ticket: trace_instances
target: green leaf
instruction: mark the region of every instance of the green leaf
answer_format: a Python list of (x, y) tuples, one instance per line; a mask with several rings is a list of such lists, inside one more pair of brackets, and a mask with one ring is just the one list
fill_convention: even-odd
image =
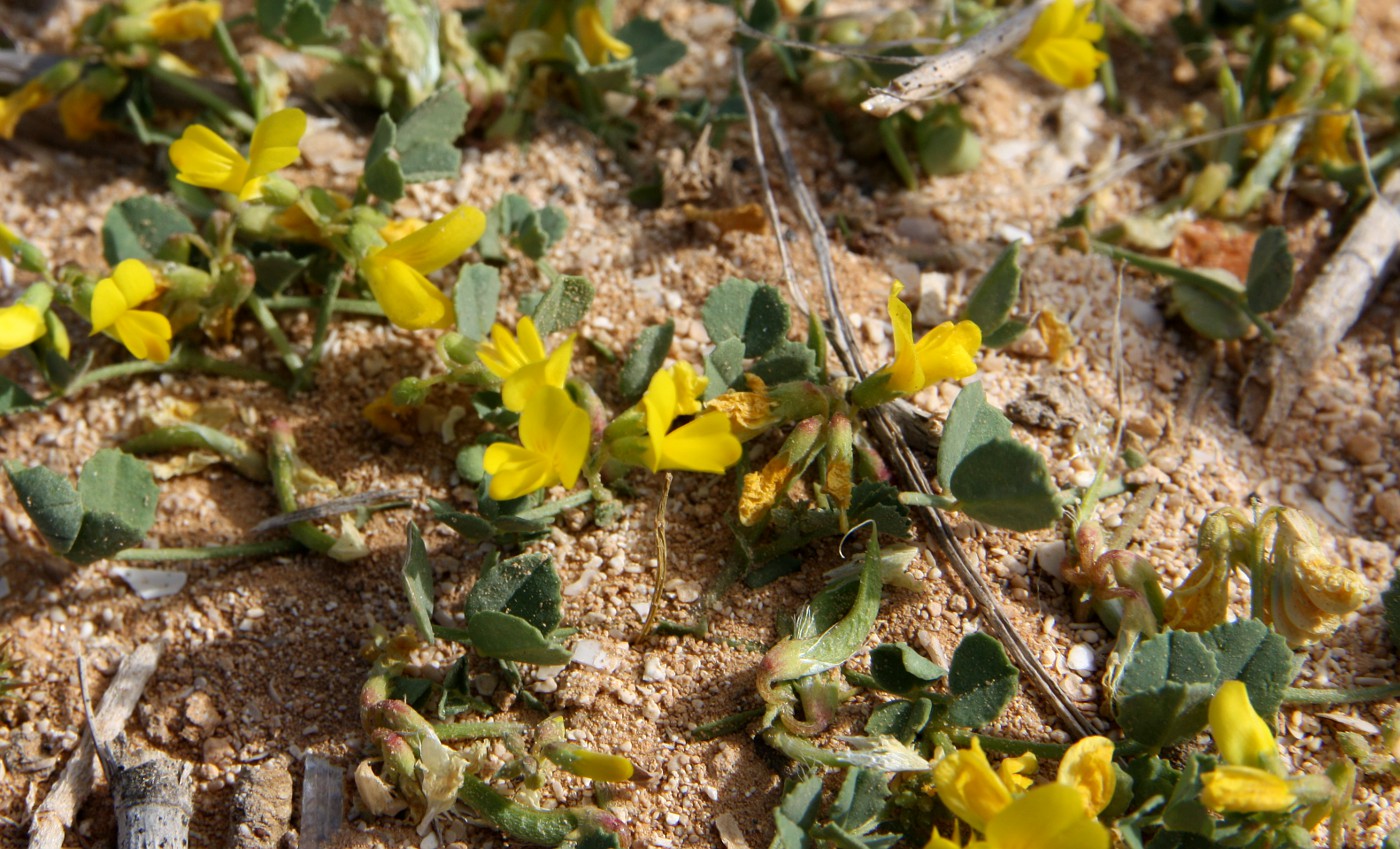
[(644, 328), (633, 343), (626, 362), (620, 372), (619, 383), (623, 398), (633, 402), (645, 392), (653, 375), (660, 369), (670, 349), (674, 336), (674, 321), (669, 319), (665, 323)]
[[(865, 555), (853, 603), (842, 618), (816, 635), (785, 639), (768, 652), (763, 663), (772, 673), (772, 682), (790, 680), (822, 672), (845, 663), (865, 642), (873, 628), (878, 613), (883, 585), (880, 553), (878, 544), (873, 537)], [(805, 635), (816, 629), (802, 620), (815, 618), (817, 613), (810, 604), (799, 616), (794, 628), (794, 635)], [(823, 596), (813, 599), (813, 606)]]
[(528, 201), (520, 195), (511, 193), (505, 195), (488, 211), (486, 228), (475, 248), (487, 262), (502, 263), (506, 260), (505, 244), (512, 239), (518, 227), (533, 211)]
[(437, 520), (442, 522), (469, 541), (482, 542), (492, 539), (495, 534), (495, 529), (491, 522), (479, 516), (455, 511), (441, 502), (430, 498), (429, 503)]
[(790, 325), (790, 313), (778, 290), (774, 287), (745, 279), (730, 277), (712, 290), (702, 308), (702, 320), (708, 334), (717, 345), (728, 339), (737, 338), (745, 343), (744, 357), (759, 357), (785, 339)]
[(32, 397), (22, 388), (7, 378), (0, 376), (0, 417), (16, 413), (42, 409), (43, 404)]
[(1200, 800), (1203, 785), (1200, 776), (1216, 767), (1216, 758), (1197, 752), (1187, 758), (1173, 792), (1162, 812), (1162, 823), (1172, 831), (1184, 832), (1210, 838), (1215, 832), (1215, 818)]
[(111, 267), (126, 259), (133, 258), (148, 262), (157, 259), (182, 259), (174, 253), (164, 253), (168, 242), (174, 237), (195, 232), (194, 226), (185, 215), (173, 207), (149, 196), (136, 196), (122, 201), (112, 206), (105, 217), (102, 232), (104, 256)]
[(328, 27), (329, 13), (335, 4), (335, 0), (319, 3), (314, 0), (292, 0), (282, 25), (286, 38), (297, 45), (331, 44), (345, 39), (346, 31), (341, 27)]
[(449, 670), (441, 685), (442, 690), (437, 707), (438, 715), (443, 718), (449, 718), (457, 714), (470, 711), (478, 714), (489, 715), (494, 713), (494, 708), (488, 703), (474, 695), (471, 679), (470, 665), (468, 656), (464, 655), (457, 660)]
[(950, 492), (953, 473), (965, 457), (980, 446), (1011, 435), (1011, 423), (1001, 412), (986, 402), (984, 386), (980, 380), (962, 388), (948, 413), (939, 445), (937, 460), (937, 476), (939, 484), (945, 492)]
[(415, 523), (410, 521), (407, 529), (408, 547), (401, 571), (402, 580), (415, 624), (426, 643), (431, 646), (435, 641), (432, 613), (434, 604), (433, 573), (421, 535)]
[(1400, 650), (1400, 570), (1396, 570), (1388, 587), (1382, 594), (1382, 601), (1385, 620), (1389, 631), (1392, 643), (1396, 648)]
[(991, 335), (1006, 323), (1019, 297), (1021, 273), (1019, 262), (1021, 244), (1019, 240), (1012, 243), (1001, 253), (970, 296), (962, 318), (976, 322), (985, 337)]
[(1060, 518), (1061, 511), (1058, 490), (1041, 455), (1032, 448), (1008, 438), (984, 444), (966, 456), (954, 471), (950, 487), (951, 493), (957, 500), (959, 509), (978, 521), (1015, 531), (1028, 531), (1048, 527)]
[(965, 173), (976, 168), (980, 162), (981, 150), (980, 141), (976, 133), (963, 119), (957, 105), (934, 109), (915, 125), (914, 132), (919, 163), (925, 173), (938, 176), (949, 176)]
[(909, 694), (926, 686), (947, 674), (946, 670), (921, 655), (905, 642), (882, 644), (871, 650), (870, 661), (871, 675), (882, 690), (899, 695)]
[(1241, 680), (1246, 686), (1251, 704), (1260, 715), (1271, 723), (1283, 701), (1283, 694), (1294, 678), (1293, 653), (1283, 637), (1258, 620), (1247, 619), (1222, 624), (1206, 632), (1203, 637), (1216, 654), (1218, 673), (1215, 685), (1216, 689), (1227, 680)]
[(592, 302), (595, 292), (594, 287), (585, 277), (562, 275), (547, 290), (533, 312), (533, 320), (541, 336), (572, 327), (582, 320)]
[(803, 342), (782, 339), (777, 345), (769, 349), (753, 366), (752, 372), (770, 386), (793, 381), (811, 380), (817, 377), (816, 369), (815, 352)]
[(823, 786), (820, 774), (809, 777), (800, 782), (788, 784), (782, 800), (773, 812), (776, 828), (775, 838), (769, 849), (808, 849), (814, 844), (807, 832), (815, 823), (819, 811)]
[(263, 294), (276, 294), (282, 291), (293, 282), (311, 263), (311, 257), (296, 257), (287, 251), (270, 251), (259, 255), (252, 261), (258, 291)]
[(684, 57), (686, 50), (685, 44), (669, 37), (658, 22), (640, 16), (632, 19), (614, 34), (617, 38), (631, 47), (636, 74), (640, 76), (654, 76), (666, 70)]
[(468, 629), (473, 645), (481, 656), (545, 666), (564, 665), (573, 656), (570, 650), (549, 640), (536, 628), (522, 618), (506, 613), (487, 610), (472, 616), (468, 623)]
[(864, 734), (869, 737), (890, 736), (907, 745), (912, 743), (931, 718), (933, 705), (929, 699), (921, 699), (914, 701), (899, 699), (879, 705), (873, 710), (864, 727)]
[(68, 480), (44, 466), (25, 468), (15, 461), (5, 461), (5, 470), (21, 505), (34, 522), (37, 529), (49, 544), (55, 553), (64, 554), (69, 551), (81, 528), (83, 515), (80, 497)]
[(453, 295), (458, 331), (464, 336), (477, 342), (487, 339), (497, 314), (501, 282), (498, 270), (494, 267), (480, 263), (464, 265), (460, 271)]
[(982, 342), (983, 347), (997, 349), (1011, 344), (1021, 337), (1030, 326), (1023, 322), (1015, 320), (1008, 320), (995, 330), (983, 337)]
[(829, 815), (834, 824), (846, 831), (861, 834), (868, 832), (879, 824), (885, 809), (885, 803), (890, 795), (889, 778), (884, 771), (861, 768), (849, 770), (840, 790), (832, 804)]
[(1141, 642), (1120, 675), (1116, 695), (1116, 715), (1127, 736), (1151, 749), (1158, 749), (1193, 737), (1206, 726), (1209, 702), (1215, 691), (1219, 672), (1213, 649), (1197, 634), (1185, 631), (1169, 630)]
[(852, 525), (867, 521), (873, 522), (878, 532), (900, 538), (907, 537), (911, 525), (908, 508), (899, 501), (899, 490), (888, 483), (867, 480), (857, 484), (852, 491), (851, 502), (847, 515)]
[(515, 242), (530, 259), (539, 260), (555, 244), (561, 240), (567, 230), (568, 222), (566, 214), (555, 206), (547, 206), (537, 211), (532, 210), (519, 225)]
[(736, 337), (731, 337), (717, 344), (713, 351), (704, 356), (704, 368), (708, 383), (703, 397), (706, 402), (732, 388), (741, 388), (743, 384), (744, 342)]
[(1196, 332), (1211, 339), (1229, 340), (1242, 338), (1250, 327), (1249, 317), (1240, 309), (1239, 301), (1213, 290), (1180, 280), (1172, 285), (1172, 301), (1183, 320)]
[(258, 27), (266, 35), (271, 35), (280, 25), (286, 16), (289, 0), (257, 0), (255, 8), (255, 14)]
[(463, 134), (469, 107), (459, 87), (449, 86), (440, 89), (415, 107), (399, 122), (394, 147), (398, 153), (405, 181), (411, 183), (454, 178), (460, 174), (461, 152), (456, 146), (457, 139)]
[(1181, 773), (1160, 757), (1153, 755), (1129, 760), (1126, 770), (1132, 782), (1132, 800), (1129, 807), (1133, 809), (1139, 808), (1155, 797), (1159, 797), (1163, 800), (1170, 798)]
[(509, 613), (526, 621), (543, 634), (548, 634), (557, 628), (562, 618), (561, 582), (552, 559), (548, 554), (530, 553), (507, 559), (488, 571), (483, 571), (467, 597), (464, 611), (469, 621), (481, 612), (494, 611)]
[(388, 114), (382, 114), (377, 124), (366, 157), (362, 179), (366, 188), (380, 199), (391, 203), (404, 197), (405, 183), (403, 171), (399, 163), (392, 154), (397, 136), (396, 126)]
[(88, 562), (108, 556), (140, 542), (155, 522), (159, 490), (149, 469), (145, 463), (119, 450), (103, 449), (95, 454), (84, 466), (80, 475), (77, 489), (84, 511), (83, 527), (68, 556), (76, 562)]
[(1009, 661), (1001, 644), (994, 638), (982, 632), (975, 632), (964, 637), (954, 652), (948, 673), (949, 691), (953, 698), (947, 718), (952, 725), (976, 729), (995, 720), (1018, 691), (1018, 673), (1016, 667)]
[(1282, 227), (1274, 226), (1266, 229), (1259, 237), (1255, 244), (1245, 284), (1247, 304), (1255, 313), (1266, 313), (1279, 308), (1288, 298), (1294, 282), (1294, 258), (1289, 250), (1286, 231)]

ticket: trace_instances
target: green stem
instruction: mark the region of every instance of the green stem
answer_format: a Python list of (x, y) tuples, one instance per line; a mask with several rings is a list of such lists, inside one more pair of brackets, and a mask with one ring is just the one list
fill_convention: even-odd
[(261, 298), (256, 295), (250, 295), (246, 302), (256, 319), (272, 341), (289, 369), (295, 376), (304, 368), (304, 361), (291, 345), (276, 319)]
[(1041, 759), (1059, 760), (1069, 750), (1069, 744), (1062, 744), (1019, 740), (972, 733), (965, 731), (954, 731), (949, 736), (954, 744), (960, 747), (966, 747), (970, 745), (973, 738), (977, 739), (981, 747), (985, 750), (1014, 756), (1029, 752)]
[(158, 548), (154, 549), (134, 548), (119, 552), (111, 558), (119, 561), (160, 562), (270, 556), (302, 550), (301, 544), (292, 539), (283, 538), (261, 542), (209, 547), (173, 548)]
[(236, 86), (248, 107), (255, 112), (253, 118), (258, 119), (262, 117), (258, 112), (258, 105), (253, 86), (239, 56), (225, 22), (221, 20), (216, 23), (214, 31), (214, 41), (223, 59), (233, 75)]
[[(297, 502), (294, 478), (296, 465), (295, 450), (295, 440), (288, 425), (282, 422), (275, 422), (269, 427), (270, 441), (268, 453), (268, 465), (279, 507), (285, 513), (295, 512), (301, 508)], [(306, 521), (299, 521), (288, 525), (288, 533), (296, 540), (306, 547), (323, 554), (327, 554), (336, 542), (335, 538)]]
[(81, 375), (62, 389), (62, 395), (71, 395), (91, 385), (107, 380), (146, 374), (170, 372), (201, 372), (251, 381), (260, 381), (276, 387), (285, 387), (285, 381), (280, 377), (237, 363), (212, 358), (193, 348), (181, 348), (172, 354), (171, 358), (164, 363), (156, 363), (144, 360), (135, 360), (111, 365), (91, 370)]
[(503, 738), (509, 736), (522, 734), (530, 727), (526, 723), (483, 721), (470, 721), (451, 723), (434, 723), (433, 728), (439, 739), (445, 741), (471, 739)]
[(1371, 701), (1400, 696), (1400, 682), (1383, 685), (1353, 689), (1323, 688), (1302, 688), (1288, 687), (1283, 690), (1283, 703), (1295, 704), (1329, 705)]
[(321, 358), (339, 290), (347, 274), (351, 273), (348, 266), (339, 272), (331, 275), (326, 291), (322, 294), (317, 313), (312, 345), (302, 369), (296, 373), (290, 390), (290, 394), (296, 394), (309, 387), (312, 381), (315, 369)]
[(539, 521), (551, 519), (566, 510), (581, 506), (590, 502), (594, 496), (593, 492), (589, 489), (585, 489), (578, 492), (553, 501), (547, 502), (536, 507), (516, 514), (516, 518), (528, 521)]
[(256, 122), (244, 112), (236, 108), (211, 91), (203, 87), (198, 80), (167, 70), (153, 62), (144, 68), (146, 74), (206, 107), (232, 126), (249, 135), (256, 129)]
[(515, 838), (527, 843), (546, 846), (556, 846), (563, 842), (571, 832), (579, 826), (579, 817), (567, 809), (544, 810), (526, 807), (516, 803), (492, 789), (485, 781), (468, 772), (458, 793), (458, 798), (495, 826)]
[[(335, 312), (380, 317), (384, 317), (384, 312), (377, 302), (370, 300), (335, 298), (331, 309)], [(264, 304), (271, 310), (298, 309), (323, 309), (324, 299), (301, 296), (274, 296), (264, 299)]]

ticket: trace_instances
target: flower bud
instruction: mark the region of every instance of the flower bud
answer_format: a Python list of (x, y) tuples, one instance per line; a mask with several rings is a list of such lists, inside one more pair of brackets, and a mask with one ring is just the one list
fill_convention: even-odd
[(267, 203), (279, 207), (287, 207), (297, 202), (300, 197), (300, 190), (295, 184), (283, 177), (274, 174), (264, 178), (261, 188), (261, 199)]
[(812, 417), (799, 423), (785, 441), (778, 453), (759, 471), (745, 474), (738, 509), (741, 524), (750, 528), (764, 517), (795, 478), (804, 470), (823, 441), (824, 423), (820, 417)]

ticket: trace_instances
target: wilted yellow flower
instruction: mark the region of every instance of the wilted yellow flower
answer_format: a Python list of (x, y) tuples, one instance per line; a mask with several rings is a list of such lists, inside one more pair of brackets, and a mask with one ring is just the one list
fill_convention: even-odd
[(379, 235), (388, 243), (393, 243), (425, 227), (427, 223), (421, 219), (411, 218), (392, 220), (379, 229)]
[(221, 3), (216, 0), (191, 0), (155, 9), (147, 18), (152, 38), (160, 42), (180, 42), (209, 38), (222, 15)]
[(1071, 746), (1062, 759), (1057, 772), (1057, 783), (1077, 789), (1083, 799), (1085, 812), (1090, 817), (1096, 817), (1111, 803), (1116, 787), (1116, 775), (1113, 765), (1114, 745), (1112, 741), (1100, 736), (1092, 736), (1081, 739)]
[(502, 400), (507, 409), (518, 412), (523, 410), (535, 392), (546, 386), (560, 388), (564, 386), (571, 360), (575, 337), (571, 335), (559, 348), (547, 355), (542, 340), (531, 317), (521, 317), (514, 337), (501, 323), (492, 324), (491, 341), (483, 343), (477, 348), (477, 356), (484, 366), (503, 381)]
[(28, 304), (18, 303), (0, 309), (0, 357), (26, 346), (44, 336), (46, 329), (42, 313)]
[(1370, 591), (1364, 577), (1354, 571), (1333, 562), (1323, 554), (1318, 528), (1306, 514), (1291, 508), (1280, 508), (1271, 512), (1274, 528), (1267, 574), (1254, 576), (1254, 580), (1262, 580), (1260, 617), (1288, 640), (1290, 646), (1296, 647), (1325, 638), (1337, 630), (1345, 616), (1359, 608), (1369, 599)]
[[(1317, 117), (1309, 133), (1305, 147), (1307, 152), (1316, 163), (1341, 167), (1353, 164), (1354, 158), (1348, 136), (1351, 125), (1351, 114), (1324, 114)], [(1325, 104), (1320, 109), (1332, 111), (1344, 108), (1337, 104)]]
[(1083, 88), (1093, 83), (1098, 67), (1109, 57), (1094, 46), (1103, 37), (1103, 24), (1087, 20), (1094, 4), (1088, 2), (1076, 9), (1073, 0), (1055, 0), (1039, 16), (1026, 39), (1014, 55), (1049, 81), (1066, 88)]
[(299, 143), (306, 130), (306, 115), (301, 109), (289, 108), (271, 114), (258, 123), (251, 139), (248, 159), (244, 157), (223, 139), (203, 125), (191, 124), (169, 148), (170, 159), (177, 169), (177, 178), (189, 184), (228, 192), (245, 201), (259, 198), (264, 178), (276, 171), (293, 163), (300, 157)]
[(58, 110), (61, 123), (65, 134), (69, 139), (79, 142), (87, 141), (97, 134), (116, 126), (102, 118), (101, 113), (107, 101), (101, 93), (80, 83), (67, 90), (59, 101)]
[(7, 96), (0, 99), (0, 139), (13, 139), (18, 122), (23, 115), (48, 103), (52, 98), (53, 94), (40, 78), (28, 82)]
[(672, 432), (671, 427), (683, 407), (691, 408), (694, 403), (694, 395), (682, 402), (682, 391), (691, 392), (695, 386), (683, 372), (679, 378), (673, 370), (659, 370), (654, 374), (642, 401), (648, 438), (644, 459), (647, 465), (653, 472), (665, 469), (720, 473), (738, 461), (742, 449), (737, 439), (731, 434), (728, 416), (718, 411), (703, 412)]
[(1263, 766), (1272, 767), (1279, 763), (1274, 735), (1268, 724), (1253, 708), (1245, 684), (1235, 679), (1222, 684), (1209, 706), (1210, 730), (1222, 758), (1230, 765), (1259, 767)]
[(1198, 564), (1166, 600), (1164, 610), (1167, 625), (1173, 628), (1200, 632), (1224, 623), (1229, 597), (1229, 581), (1232, 570), (1237, 562), (1243, 562), (1253, 531), (1249, 519), (1233, 508), (1227, 508), (1208, 515), (1199, 530), (1197, 548)]
[(548, 759), (570, 773), (596, 781), (611, 782), (624, 782), (646, 775), (635, 768), (634, 764), (626, 757), (598, 752), (582, 747), (562, 742), (556, 742), (545, 747), (543, 752)]
[(741, 442), (749, 440), (763, 432), (780, 420), (773, 414), (774, 402), (769, 396), (763, 381), (755, 375), (744, 374), (748, 385), (748, 391), (732, 390), (726, 391), (707, 402), (707, 408), (723, 411), (730, 420), (732, 431)]
[(888, 374), (887, 390), (902, 395), (913, 394), (940, 380), (967, 378), (977, 371), (972, 358), (981, 344), (981, 330), (973, 321), (946, 322), (932, 329), (915, 343), (913, 336), (911, 311), (898, 297), (903, 288), (902, 283), (894, 282), (887, 305), (894, 332), (895, 359), (876, 375)]
[(814, 449), (820, 447), (825, 429), (823, 419), (812, 417), (798, 423), (780, 448), (759, 471), (751, 472), (744, 476), (738, 508), (741, 525), (751, 527), (767, 514), (795, 476), (807, 467)]
[(1058, 782), (1039, 786), (1006, 805), (990, 818), (984, 830), (984, 841), (974, 844), (980, 849), (1107, 849), (1110, 845), (1109, 831), (1101, 824), (1085, 813), (1079, 792)]
[[(939, 797), (954, 814), (980, 832), (986, 832), (990, 821), (1013, 801), (1011, 792), (990, 765), (977, 737), (973, 737), (969, 749), (956, 751), (946, 756), (934, 767), (933, 776)], [(1076, 796), (1075, 807), (1080, 807)]]
[(461, 206), (443, 217), (384, 247), (370, 252), (361, 263), (360, 269), (374, 297), (392, 323), (405, 329), (450, 328), (455, 320), (454, 308), (450, 299), (426, 277), (459, 257), (480, 238), (485, 229), (485, 215), (472, 206)]
[(586, 3), (575, 12), (574, 20), (576, 37), (588, 61), (593, 65), (603, 64), (611, 59), (624, 60), (632, 56), (632, 48), (611, 34), (600, 12), (594, 4)]
[(1215, 811), (1247, 813), (1281, 811), (1290, 807), (1298, 800), (1286, 779), (1266, 770), (1249, 766), (1223, 765), (1201, 775), (1203, 787), (1200, 798), (1205, 806)]
[(134, 357), (160, 363), (166, 362), (170, 355), (171, 325), (166, 317), (158, 312), (135, 309), (155, 295), (155, 280), (149, 269), (139, 260), (127, 259), (117, 265), (111, 277), (100, 280), (93, 293), (91, 304), (92, 335), (111, 329)]
[(495, 443), (487, 447), (482, 464), (491, 477), (488, 492), (490, 497), (499, 501), (517, 498), (558, 482), (569, 488), (577, 481), (587, 455), (591, 436), (591, 426), (588, 414), (573, 402), (565, 390), (551, 386), (542, 386), (533, 394), (520, 417), (519, 434), (522, 445)]

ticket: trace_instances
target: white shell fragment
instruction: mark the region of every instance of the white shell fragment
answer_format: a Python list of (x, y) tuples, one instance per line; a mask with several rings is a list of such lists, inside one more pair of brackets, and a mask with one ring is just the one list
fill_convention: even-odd
[(1095, 670), (1097, 664), (1094, 652), (1088, 645), (1081, 643), (1071, 647), (1066, 658), (1066, 666), (1073, 671), (1083, 673), (1089, 673)]
[(151, 569), (136, 567), (119, 566), (112, 569), (112, 574), (120, 578), (142, 599), (149, 600), (170, 596), (180, 591), (186, 584), (188, 577), (187, 573), (176, 570)]

